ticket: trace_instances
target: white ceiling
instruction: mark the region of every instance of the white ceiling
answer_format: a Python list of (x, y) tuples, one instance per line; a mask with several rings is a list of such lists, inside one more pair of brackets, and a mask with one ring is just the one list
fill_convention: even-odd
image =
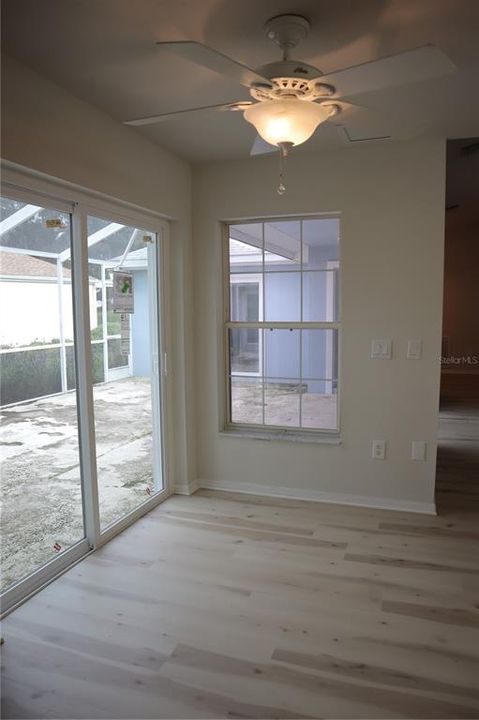
[[(479, 99), (477, 90), (479, 73), (479, 0), (265, 0), (41, 0), (2, 0), (4, 49), (41, 73), (105, 111), (117, 120), (248, 98), (248, 90), (155, 46), (155, 41), (190, 39), (200, 41), (254, 68), (280, 58), (278, 49), (263, 37), (263, 25), (269, 17), (286, 12), (305, 15), (313, 25), (311, 33), (295, 52), (296, 58), (317, 66), (325, 73), (429, 43), (439, 46), (457, 66), (457, 73), (447, 77), (357, 97), (362, 109), (342, 113), (336, 121), (347, 123), (358, 138), (390, 135), (397, 138), (432, 132), (450, 138), (479, 136)], [(248, 156), (256, 132), (239, 113), (209, 112), (134, 129), (192, 162)], [(325, 123), (305, 146), (299, 147), (295, 152), (345, 143), (334, 123)]]

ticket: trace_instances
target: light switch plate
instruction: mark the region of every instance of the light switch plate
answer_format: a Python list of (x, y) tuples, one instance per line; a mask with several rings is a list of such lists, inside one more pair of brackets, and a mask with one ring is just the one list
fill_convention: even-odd
[(411, 449), (411, 459), (415, 461), (426, 461), (426, 441), (413, 441)]
[(376, 359), (391, 359), (392, 344), (391, 340), (387, 339), (378, 339), (376, 340), (372, 340), (371, 345), (371, 358)]
[(377, 459), (384, 460), (386, 453), (386, 440), (373, 440), (372, 447), (372, 455), (373, 459)]
[(422, 341), (419, 339), (410, 339), (408, 342), (407, 355), (407, 359), (411, 359), (418, 360), (422, 357)]

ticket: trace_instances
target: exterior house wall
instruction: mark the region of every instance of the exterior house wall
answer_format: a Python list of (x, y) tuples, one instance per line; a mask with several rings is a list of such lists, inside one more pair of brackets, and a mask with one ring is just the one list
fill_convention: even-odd
[[(265, 294), (266, 320), (281, 320), (285, 319), (299, 320), (301, 284), (298, 272), (273, 272), (266, 274), (263, 290)], [(288, 347), (284, 333), (268, 332), (265, 342), (265, 376), (271, 378), (299, 378), (299, 333), (292, 333)], [(327, 303), (327, 289), (326, 272), (312, 276), (306, 272), (303, 276), (303, 313), (305, 319), (322, 319), (333, 320), (326, 317)], [(327, 346), (325, 334), (305, 335), (303, 343), (305, 373), (326, 380), (326, 354)], [(309, 247), (308, 260), (311, 267), (326, 269), (337, 257), (337, 246)], [(235, 264), (234, 269), (235, 279), (239, 279), (242, 273), (252, 276), (258, 273), (258, 264)], [(309, 392), (324, 392), (329, 383), (322, 383), (309, 381), (308, 386)], [(332, 297), (332, 304), (337, 304)]]
[[(58, 342), (60, 337), (58, 285), (56, 279), (37, 281), (16, 281), (11, 279), (0, 281), (0, 306), (2, 310), (0, 321), (0, 345), (28, 345), (36, 341), (50, 343), (54, 339)], [(73, 338), (73, 323), (72, 292), (71, 283), (65, 282), (62, 289), (63, 321), (64, 338), (70, 342)], [(89, 289), (90, 301), (90, 323), (93, 330), (97, 325), (95, 286), (91, 284)]]
[(147, 270), (133, 270), (134, 279), (135, 311), (131, 319), (132, 364), (132, 375), (145, 377), (150, 375), (151, 369), (150, 341), (149, 310), (147, 278)]

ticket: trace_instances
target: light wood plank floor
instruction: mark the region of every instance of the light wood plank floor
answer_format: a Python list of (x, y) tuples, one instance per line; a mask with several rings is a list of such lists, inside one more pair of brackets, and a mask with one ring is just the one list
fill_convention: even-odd
[(477, 718), (479, 714), (479, 526), (479, 451), (477, 439), (478, 416), (462, 408), (443, 415), (438, 486), (439, 518), (204, 491), (190, 497), (174, 496), (102, 549), (82, 562), (6, 618), (4, 623), (3, 670), (4, 718)]

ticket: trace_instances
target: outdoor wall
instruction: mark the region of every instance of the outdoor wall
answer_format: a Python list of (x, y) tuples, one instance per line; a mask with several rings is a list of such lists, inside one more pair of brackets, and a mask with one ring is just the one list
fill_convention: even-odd
[[(55, 279), (43, 282), (15, 281), (9, 280), (0, 280), (0, 308), (14, 308), (14, 312), (3, 312), (0, 323), (0, 346), (26, 346), (32, 343), (59, 341), (60, 334), (58, 285)], [(65, 282), (62, 288), (63, 328), (65, 340), (73, 339), (73, 323), (72, 292), (71, 283)], [(95, 285), (91, 283), (89, 289), (90, 311), (90, 326), (93, 330), (97, 325)]]
[[(270, 272), (265, 275), (263, 281), (263, 291), (265, 297), (266, 320), (299, 319), (301, 296), (301, 284), (299, 272), (301, 264), (299, 259), (296, 267), (291, 268), (292, 272)], [(298, 359), (299, 333), (293, 333), (290, 342), (285, 347), (284, 334), (272, 333), (267, 335), (266, 340), (268, 351), (265, 355), (265, 376), (271, 378), (289, 378), (293, 379), (298, 377)], [(337, 300), (334, 281), (328, 286), (325, 273), (311, 281), (311, 275), (306, 272), (303, 276), (303, 314), (305, 319), (320, 319), (334, 320), (335, 316), (327, 313), (327, 292), (331, 293), (330, 304), (331, 308), (336, 307)], [(326, 336), (322, 334), (312, 336), (305, 336), (303, 343), (303, 366), (308, 375), (323, 379), (328, 377), (326, 356), (327, 352)], [(326, 270), (329, 263), (337, 259), (337, 247), (333, 245), (325, 245), (321, 247), (308, 247), (308, 259), (312, 268)], [(253, 263), (234, 263), (234, 278), (241, 284), (242, 273), (259, 277), (262, 267), (261, 262)], [(330, 383), (309, 381), (308, 386), (310, 392), (324, 392), (326, 388), (330, 388)], [(242, 230), (247, 236), (247, 226)]]
[[(410, 142), (373, 144), (309, 154), (305, 148), (288, 157), (288, 188), (285, 196), (277, 196), (277, 157), (260, 157), (241, 161), (209, 164), (196, 168), (194, 175), (194, 235), (198, 477), (201, 485), (321, 499), (335, 499), (427, 511), (433, 511), (439, 390), (444, 228), (445, 142), (438, 139), (418, 139)], [(341, 211), (342, 337), (341, 368), (341, 444), (300, 443), (284, 440), (261, 440), (221, 434), (223, 399), (222, 394), (221, 221)], [(390, 338), (394, 344), (392, 360), (370, 360), (371, 339)], [(408, 338), (423, 339), (422, 360), (406, 360)], [(427, 441), (426, 462), (410, 461), (412, 440)], [(371, 445), (374, 438), (387, 440), (387, 458), (383, 461), (371, 459)]]
[[(293, 306), (299, 305), (300, 291), (300, 277), (295, 273), (270, 273), (267, 278), (267, 305), (274, 309), (274, 321), (287, 317)], [(297, 350), (296, 345), (300, 338), (293, 338), (291, 348), (284, 348), (284, 342), (277, 334), (273, 333), (267, 337), (268, 349), (266, 356), (266, 375), (271, 378), (297, 378)], [(313, 285), (308, 274), (303, 275), (303, 309), (304, 317), (325, 317), (326, 296), (317, 292), (317, 287)], [(306, 372), (313, 372), (316, 377), (326, 378), (326, 337), (322, 335), (314, 338), (313, 347), (304, 347), (305, 353), (305, 359), (314, 359), (314, 367), (305, 366)], [(313, 383), (309, 383), (310, 389), (313, 392)], [(313, 306), (317, 312), (313, 316)]]
[(149, 311), (147, 277), (147, 270), (133, 270), (134, 282), (135, 311), (131, 317), (132, 369), (133, 376), (146, 377), (150, 375), (151, 366), (150, 353), (150, 342)]
[[(14, 312), (2, 312), (0, 328), (0, 342), (1, 346), (10, 345), (28, 345), (34, 342), (43, 343), (58, 342), (60, 335), (59, 306), (58, 298), (59, 292), (56, 279), (42, 282), (16, 281), (0, 281), (0, 307), (14, 309)], [(72, 291), (71, 284), (65, 284), (62, 289), (62, 302), (64, 310), (64, 328), (65, 338), (73, 339)]]
[(173, 413), (174, 477), (179, 486), (195, 478), (194, 407), (192, 329), (191, 210), (191, 172), (188, 164), (144, 138), (134, 129), (125, 126), (105, 113), (75, 97), (66, 90), (54, 84), (12, 58), (8, 57), (2, 61), (2, 157), (6, 160), (152, 210), (171, 218), (171, 264), (166, 274), (170, 280), (169, 316), (174, 329), (170, 366), (173, 373), (173, 394), (170, 404)]

